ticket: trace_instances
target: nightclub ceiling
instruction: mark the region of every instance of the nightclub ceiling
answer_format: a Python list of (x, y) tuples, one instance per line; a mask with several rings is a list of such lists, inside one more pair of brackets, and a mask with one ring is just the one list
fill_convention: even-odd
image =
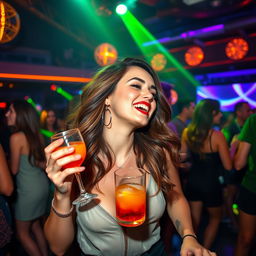
[[(107, 42), (115, 46), (120, 57), (131, 56), (138, 56), (142, 54), (121, 19), (115, 12), (115, 6), (121, 1), (101, 0), (10, 0), (9, 2), (18, 12), (21, 22), (21, 28), (17, 38), (8, 44), (0, 45), (0, 51), (15, 50), (22, 48), (30, 48), (43, 50), (49, 52), (51, 60), (54, 64), (75, 67), (79, 61), (86, 67), (94, 65), (94, 50), (99, 44)], [(153, 35), (154, 39), (158, 40), (169, 50), (195, 44), (204, 46), (206, 42), (224, 38), (238, 36), (247, 37), (256, 30), (256, 1), (250, 0), (138, 0), (125, 0), (130, 11), (142, 25)], [(202, 31), (208, 28), (207, 32)], [(213, 26), (223, 26), (218, 28)]]
[[(81, 77), (81, 70), (88, 79), (99, 67), (95, 59), (95, 48), (103, 43), (108, 43), (114, 46), (120, 58), (131, 56), (141, 57), (151, 61), (157, 53), (168, 54), (167, 65), (159, 72), (160, 79), (175, 84), (190, 84), (195, 82), (190, 79), (185, 81), (180, 77), (190, 75), (182, 71), (178, 77), (179, 65), (193, 75), (199, 77), (200, 84), (206, 84), (212, 82), (206, 77), (208, 73), (251, 69), (255, 68), (256, 54), (256, 0), (126, 0), (122, 1), (108, 0), (6, 0), (18, 13), (20, 20), (20, 30), (16, 37), (8, 43), (0, 43), (0, 68), (6, 72), (11, 69), (21, 71), (26, 69), (32, 71), (37, 64), (41, 75), (52, 73), (60, 75), (62, 74)], [(241, 38), (246, 42), (247, 51), (241, 59), (231, 59), (227, 57), (227, 45), (232, 39)], [(130, 13), (130, 23), (120, 16), (116, 14), (115, 9), (119, 2), (126, 4)], [(199, 47), (202, 52), (189, 52), (189, 57), (192, 62), (195, 54), (203, 56), (199, 63), (188, 64), (185, 56), (191, 47)], [(244, 75), (237, 78), (246, 82), (256, 81), (256, 72), (243, 72)], [(218, 77), (218, 83), (225, 83), (228, 81)], [(245, 43), (240, 41), (238, 47), (243, 48)], [(19, 88), (25, 88), (27, 83), (21, 84)], [(48, 67), (59, 67), (59, 70), (53, 68), (49, 71)], [(233, 72), (228, 79), (234, 77)], [(43, 86), (43, 83), (37, 87)]]

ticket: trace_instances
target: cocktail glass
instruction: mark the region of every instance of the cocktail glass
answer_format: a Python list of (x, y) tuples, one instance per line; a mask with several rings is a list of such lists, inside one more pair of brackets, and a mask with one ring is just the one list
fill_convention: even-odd
[(120, 168), (114, 172), (115, 180), (115, 190), (116, 212), (116, 218), (118, 223), (123, 226), (130, 227), (135, 227), (140, 225), (144, 223), (146, 215), (146, 173), (144, 169), (133, 167), (126, 168)]
[[(51, 141), (53, 141), (57, 140), (61, 138), (64, 140), (62, 145), (57, 148), (56, 150), (72, 146), (76, 150), (73, 152), (69, 154), (80, 154), (81, 156), (80, 160), (74, 161), (63, 166), (62, 169), (77, 167), (81, 166), (86, 156), (86, 146), (82, 136), (79, 130), (80, 129), (74, 128), (76, 129), (72, 129), (61, 132), (56, 134), (51, 137)], [(75, 176), (79, 186), (80, 193), (79, 197), (72, 202), (74, 206), (75, 205), (79, 204), (80, 205), (84, 205), (90, 202), (93, 198), (97, 197), (97, 195), (95, 194), (91, 194), (87, 192), (86, 191), (83, 184), (80, 173), (76, 173)]]

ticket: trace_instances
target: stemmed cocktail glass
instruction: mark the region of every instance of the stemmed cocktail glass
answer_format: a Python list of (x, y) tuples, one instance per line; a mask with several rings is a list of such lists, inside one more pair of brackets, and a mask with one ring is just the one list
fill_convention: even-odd
[[(81, 156), (82, 157), (78, 160), (71, 162), (67, 164), (62, 167), (64, 169), (68, 168), (79, 167), (83, 163), (86, 156), (86, 146), (82, 136), (79, 130), (80, 129), (74, 128), (76, 129), (72, 129), (61, 132), (56, 134), (51, 137), (51, 141), (53, 141), (57, 140), (61, 138), (64, 140), (62, 145), (57, 148), (56, 150), (62, 149), (63, 148), (72, 146), (75, 150), (72, 154), (80, 154)], [(79, 186), (80, 193), (79, 197), (72, 202), (74, 206), (75, 205), (79, 204), (80, 205), (84, 205), (90, 202), (93, 198), (97, 197), (97, 195), (95, 194), (91, 194), (86, 192), (82, 181), (80, 173), (76, 173), (75, 176)]]

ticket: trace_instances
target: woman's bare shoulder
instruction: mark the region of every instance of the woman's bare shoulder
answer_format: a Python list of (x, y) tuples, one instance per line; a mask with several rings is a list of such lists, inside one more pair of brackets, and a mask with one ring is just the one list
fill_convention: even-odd
[(224, 141), (222, 140), (225, 140), (224, 134), (220, 131), (215, 129), (212, 129), (212, 133), (213, 141), (222, 142)]
[(17, 132), (13, 133), (10, 137), (11, 140), (19, 140), (24, 138), (25, 136), (23, 132)]
[(17, 146), (18, 146), (22, 145), (26, 143), (26, 138), (24, 133), (22, 132), (17, 132), (13, 133), (10, 137), (10, 143), (15, 144)]

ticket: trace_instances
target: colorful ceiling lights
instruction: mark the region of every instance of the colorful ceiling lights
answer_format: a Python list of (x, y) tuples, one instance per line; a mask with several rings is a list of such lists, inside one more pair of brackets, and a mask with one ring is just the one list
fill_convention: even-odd
[(117, 59), (118, 55), (117, 51), (113, 45), (107, 43), (103, 43), (96, 48), (94, 52), (94, 56), (96, 61), (100, 66), (104, 66), (114, 64)]
[(163, 54), (159, 53), (160, 54), (155, 54), (152, 59), (151, 61), (151, 65), (154, 70), (156, 71), (160, 71), (164, 69), (166, 65), (167, 61), (166, 57)]
[(201, 48), (197, 46), (192, 46), (194, 47), (190, 47), (185, 53), (185, 57), (184, 55), (185, 61), (189, 66), (196, 66), (203, 62), (204, 57), (204, 53), (202, 49)]
[(6, 43), (11, 41), (15, 38), (18, 33), (20, 29), (20, 19), (18, 14), (14, 8), (10, 5), (3, 1), (0, 1), (0, 44)]
[(249, 46), (247, 42), (247, 41), (242, 38), (235, 38), (233, 39), (227, 43), (225, 50), (226, 56), (231, 59), (234, 60), (240, 60), (244, 58), (247, 54), (249, 50)]

